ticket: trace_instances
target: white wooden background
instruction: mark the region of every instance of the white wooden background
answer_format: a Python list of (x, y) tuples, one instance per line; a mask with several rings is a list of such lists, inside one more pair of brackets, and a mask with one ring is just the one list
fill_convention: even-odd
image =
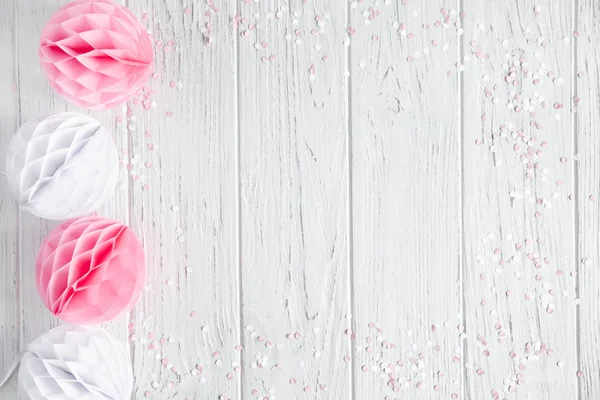
[[(126, 221), (141, 237), (148, 257), (149, 285), (133, 312), (107, 325), (110, 332), (129, 345), (134, 363), (135, 399), (466, 399), (595, 400), (600, 396), (600, 199), (600, 3), (594, 0), (122, 0), (147, 26), (156, 44), (156, 75), (150, 83), (153, 104), (150, 110), (132, 102), (126, 109), (90, 113), (112, 130), (124, 164), (117, 194), (99, 213)], [(54, 224), (18, 211), (5, 183), (0, 193), (0, 378), (26, 343), (58, 323), (42, 305), (33, 280), (37, 248)], [(4, 150), (18, 126), (28, 119), (51, 111), (78, 110), (53, 92), (38, 68), (37, 47), (43, 25), (65, 0), (1, 0), (0, 5), (0, 147)], [(15, 376), (0, 391), (0, 399), (17, 399)]]

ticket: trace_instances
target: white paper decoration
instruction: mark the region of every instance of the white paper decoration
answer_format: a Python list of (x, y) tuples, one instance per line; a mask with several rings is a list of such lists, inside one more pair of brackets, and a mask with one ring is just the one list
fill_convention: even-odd
[(6, 168), (10, 186), (20, 206), (35, 215), (44, 218), (58, 220), (82, 216), (98, 209), (114, 191), (118, 174), (118, 158), (116, 148), (107, 130), (96, 120), (88, 116), (70, 112), (63, 112), (42, 117), (28, 121), (19, 129), (9, 145)]
[(133, 388), (133, 376), (130, 357), (125, 347), (100, 327), (63, 325), (45, 333), (29, 346), (22, 358), (18, 377), (21, 394), (32, 400), (123, 400), (130, 399)]

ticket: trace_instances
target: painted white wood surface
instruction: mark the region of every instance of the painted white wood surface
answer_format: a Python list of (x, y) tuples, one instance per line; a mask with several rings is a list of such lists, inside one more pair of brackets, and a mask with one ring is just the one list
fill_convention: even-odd
[[(446, 398), (461, 393), (461, 363), (452, 362), (453, 355), (461, 356), (458, 327), (463, 322), (456, 316), (461, 312), (460, 283), (460, 147), (458, 85), (455, 65), (458, 49), (455, 23), (458, 19), (458, 11), (450, 7), (447, 11), (450, 19), (445, 26), (435, 26), (435, 22), (445, 19), (440, 10), (445, 7), (443, 1), (383, 3), (375, 9), (381, 13), (368, 25), (363, 24), (372, 4), (360, 3), (351, 11), (350, 22), (355, 32), (350, 46), (351, 62), (351, 94), (353, 262), (353, 326), (356, 336), (354, 354), (355, 398), (360, 399), (405, 396), (413, 399)], [(390, 386), (392, 382), (401, 390), (396, 394)], [(431, 46), (435, 39), (440, 46)]]
[[(210, 18), (205, 17), (206, 5), (195, 5), (191, 14), (185, 14), (179, 2), (130, 1), (129, 6), (138, 15), (148, 14), (147, 24), (155, 42), (162, 41), (166, 45), (156, 51), (156, 76), (150, 84), (157, 93), (152, 97), (157, 103), (156, 109), (145, 112), (139, 104), (129, 108), (135, 120), (129, 117), (131, 174), (140, 178), (131, 181), (131, 224), (142, 240), (148, 260), (149, 286), (132, 313), (131, 321), (137, 340), (132, 344), (136, 384), (135, 398), (144, 398), (147, 390), (157, 399), (212, 398), (235, 398), (239, 392), (240, 374), (233, 371), (240, 362), (240, 352), (234, 349), (239, 343), (239, 275), (237, 198), (236, 63), (236, 39), (229, 26), (231, 16), (235, 14), (235, 3), (222, 2)], [(209, 23), (215, 24), (210, 46), (205, 46), (206, 37), (199, 29)], [(199, 365), (203, 366), (203, 373), (190, 374)], [(181, 88), (171, 87), (170, 82), (180, 83)], [(174, 46), (165, 48), (172, 39)]]
[[(240, 175), (242, 323), (244, 327), (244, 365), (242, 371), (242, 396), (247, 399), (255, 389), (256, 396), (268, 397), (272, 388), (277, 399), (350, 397), (351, 364), (343, 359), (350, 355), (350, 340), (342, 334), (350, 326), (344, 315), (350, 312), (348, 262), (348, 177), (346, 79), (346, 50), (342, 43), (346, 26), (346, 8), (334, 1), (310, 3), (275, 1), (242, 4), (239, 13), (257, 25), (250, 35), (239, 39)], [(315, 16), (322, 18), (321, 34), (310, 34), (311, 29), (319, 29)], [(274, 17), (256, 20), (255, 13), (261, 16), (271, 13)], [(267, 47), (256, 50), (255, 43), (267, 42)], [(275, 54), (276, 60), (265, 62), (260, 60)], [(248, 29), (242, 22), (239, 31)], [(266, 364), (260, 369), (261, 356)], [(286, 33), (293, 37), (286, 41)]]
[[(112, 129), (124, 165), (116, 195), (99, 213), (128, 222), (142, 239), (148, 259), (149, 284), (134, 311), (108, 325), (109, 331), (131, 346), (136, 384), (134, 399), (425, 399), (446, 398), (473, 399), (518, 399), (595, 400), (600, 390), (598, 342), (599, 250), (599, 95), (598, 52), (600, 4), (593, 0), (435, 1), (415, 0), (344, 1), (330, 0), (190, 1), (122, 0), (148, 27), (156, 47), (156, 76), (150, 81), (152, 109), (131, 102), (127, 108), (90, 113)], [(21, 348), (56, 323), (39, 299), (32, 276), (37, 247), (54, 224), (18, 212), (5, 186), (0, 192), (0, 379)], [(67, 0), (0, 1), (0, 94), (0, 142), (4, 149), (18, 125), (32, 117), (52, 111), (78, 110), (51, 91), (37, 65), (38, 37), (47, 19)], [(15, 377), (0, 392), (0, 399), (17, 399)]]
[[(342, 335), (350, 323), (343, 316), (350, 311), (348, 271), (348, 178), (346, 82), (346, 52), (342, 42), (346, 25), (346, 8), (333, 1), (311, 3), (275, 1), (264, 1), (257, 3), (242, 4), (239, 13), (257, 26), (250, 35), (239, 39), (239, 94), (241, 253), (242, 323), (244, 327), (244, 365), (242, 369), (242, 396), (248, 396), (255, 390), (256, 395), (268, 397), (272, 388), (277, 398), (350, 397), (350, 365), (343, 358), (350, 355), (350, 341)], [(322, 18), (321, 34), (316, 35), (309, 32), (319, 28), (315, 16)], [(256, 49), (254, 44), (264, 42), (268, 47)], [(272, 61), (260, 61), (272, 55), (277, 57)], [(243, 22), (238, 29), (242, 32), (248, 28)], [(286, 33), (293, 37), (286, 41)]]
[(574, 68), (576, 84), (573, 92), (579, 99), (575, 123), (576, 140), (574, 152), (578, 153), (580, 159), (576, 164), (576, 193), (578, 207), (576, 239), (578, 245), (576, 259), (577, 270), (579, 274), (577, 295), (580, 299), (578, 329), (579, 368), (585, 375), (579, 387), (581, 399), (590, 399), (597, 397), (600, 390), (600, 356), (598, 320), (600, 309), (600, 275), (597, 267), (600, 260), (600, 212), (597, 198), (600, 191), (600, 165), (598, 155), (600, 151), (600, 138), (598, 134), (600, 127), (600, 52), (598, 48), (598, 39), (600, 35), (600, 10), (597, 2), (590, 0), (579, 0), (575, 13), (579, 35)]
[[(469, 15), (465, 18), (464, 53), (466, 59), (463, 86), (464, 140), (463, 144), (464, 254), (465, 275), (463, 281), (468, 338), (466, 349), (468, 399), (481, 399), (493, 391), (513, 390), (510, 398), (577, 398), (577, 340), (574, 295), (575, 279), (569, 275), (576, 269), (574, 254), (574, 202), (567, 197), (573, 193), (573, 140), (572, 119), (569, 106), (572, 87), (571, 67), (573, 43), (570, 39), (572, 31), (572, 6), (566, 2), (553, 5), (549, 2), (517, 1), (509, 9), (503, 1), (482, 2), (465, 0), (464, 7)], [(543, 344), (554, 351), (552, 355), (536, 354), (535, 348)], [(559, 110), (554, 107), (558, 102), (566, 105)], [(535, 15), (535, 6), (541, 6), (539, 15)], [(529, 343), (534, 350), (530, 353), (525, 350)], [(569, 158), (567, 164), (560, 161), (562, 156)], [(554, 79), (548, 76), (549, 71), (557, 75)], [(512, 67), (515, 79), (509, 77)]]

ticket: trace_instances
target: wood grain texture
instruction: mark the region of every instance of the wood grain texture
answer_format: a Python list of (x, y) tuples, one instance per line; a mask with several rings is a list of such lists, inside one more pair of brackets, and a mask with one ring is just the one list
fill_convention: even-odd
[(574, 269), (574, 205), (568, 196), (573, 193), (573, 164), (560, 162), (561, 157), (572, 158), (573, 131), (569, 108), (572, 83), (571, 65), (572, 43), (564, 40), (573, 31), (571, 2), (517, 1), (509, 8), (504, 1), (487, 1), (464, 0), (464, 8), (468, 14), (463, 41), (465, 60), (463, 109), (464, 117), (463, 141), (464, 257), (464, 291), (467, 332), (467, 399), (487, 398), (494, 391), (502, 398), (576, 399), (577, 395), (576, 319), (574, 303), (574, 279), (570, 274)]
[(350, 364), (343, 359), (350, 354), (350, 343), (343, 333), (350, 323), (343, 316), (350, 312), (348, 262), (348, 210), (347, 206), (348, 174), (345, 49), (342, 44), (346, 22), (345, 6), (338, 1), (269, 1), (241, 5), (240, 15), (250, 21), (240, 24), (240, 34), (248, 29), (248, 24), (256, 24), (256, 28), (239, 39), (239, 69), (241, 216), (242, 313), (244, 328), (243, 398), (273, 395), (280, 399), (319, 398), (350, 398)]
[(600, 212), (597, 199), (600, 193), (600, 138), (598, 134), (600, 127), (600, 53), (597, 42), (600, 38), (600, 7), (596, 1), (588, 0), (579, 0), (576, 12), (577, 30), (580, 36), (576, 40), (576, 68), (574, 72), (580, 77), (576, 79), (576, 94), (580, 99), (577, 105), (576, 121), (577, 133), (575, 150), (579, 157), (577, 173), (577, 189), (576, 196), (578, 208), (578, 258), (574, 261), (578, 264), (579, 280), (578, 296), (581, 302), (579, 309), (579, 368), (584, 374), (580, 381), (580, 400), (591, 400), (597, 398), (600, 391), (600, 350), (598, 344), (600, 340), (600, 304), (598, 300), (600, 296), (600, 274), (598, 267), (600, 260)]
[[(18, 216), (18, 210), (4, 176), (0, 176), (0, 300), (0, 379), (1, 381), (18, 354), (21, 344), (20, 329), (21, 331), (19, 290), (18, 247), (19, 233), (17, 228)], [(15, 85), (17, 81), (17, 55), (15, 25), (15, 1), (5, 1), (0, 4), (0, 49), (4, 57), (3, 61), (0, 65), (0, 171), (5, 171), (6, 152), (2, 150), (7, 147), (17, 126), (18, 120), (18, 99)], [(0, 398), (15, 398), (17, 380), (13, 378), (5, 387), (0, 388)]]
[(443, 1), (421, 2), (382, 2), (379, 7), (359, 3), (351, 12), (351, 26), (355, 31), (350, 48), (351, 58), (353, 249), (354, 254), (353, 271), (353, 323), (356, 339), (354, 354), (355, 399), (375, 399), (403, 397), (414, 399), (448, 398), (461, 393), (461, 365), (452, 361), (454, 355), (460, 356), (458, 327), (460, 323), (459, 269), (460, 239), (460, 139), (457, 122), (459, 117), (457, 74), (454, 65), (457, 59), (456, 10), (446, 10), (451, 21), (445, 26), (435, 26), (435, 21), (442, 21)]
[[(204, 13), (211, 8), (202, 3), (194, 4), (191, 14), (185, 14), (183, 6), (177, 2), (129, 0), (129, 8), (140, 18), (146, 13), (150, 16), (144, 22), (152, 33), (154, 43), (162, 41), (165, 45), (156, 49), (156, 76), (151, 83), (156, 108), (146, 111), (139, 105), (130, 104), (131, 151), (129, 155), (132, 203), (131, 225), (141, 237), (147, 254), (148, 287), (132, 314), (131, 325), (137, 338), (134, 344), (135, 398), (143, 398), (147, 392), (155, 399), (215, 398), (238, 398), (240, 375), (232, 371), (240, 362), (240, 354), (234, 348), (239, 342), (239, 322), (236, 189), (236, 117), (235, 36), (229, 28), (229, 19), (235, 12), (235, 2), (220, 2), (218, 12), (211, 12), (210, 19)], [(215, 26), (209, 47), (208, 37), (199, 30), (209, 22)], [(170, 81), (181, 83), (181, 87), (171, 87)], [(170, 110), (172, 117), (165, 117)]]

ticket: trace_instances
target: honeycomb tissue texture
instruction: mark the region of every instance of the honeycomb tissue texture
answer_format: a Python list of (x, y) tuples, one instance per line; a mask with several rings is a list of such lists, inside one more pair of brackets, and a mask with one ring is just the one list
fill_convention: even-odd
[(48, 331), (29, 345), (21, 360), (18, 381), (23, 398), (35, 400), (130, 400), (133, 387), (133, 377), (130, 357), (125, 347), (100, 327), (90, 327), (63, 325)]
[(128, 9), (109, 0), (76, 0), (66, 5), (53, 15), (43, 30), (40, 41), (39, 56), (42, 69), (50, 83), (56, 91), (78, 106), (93, 109), (108, 109), (123, 104), (145, 86), (152, 72), (153, 54), (152, 44), (146, 30)]
[(101, 217), (91, 216), (65, 222), (50, 233), (44, 241), (39, 251), (36, 266), (36, 282), (39, 294), (46, 307), (58, 318), (75, 324), (97, 324), (107, 322), (132, 308), (142, 292), (145, 283), (146, 273), (143, 248), (132, 230), (120, 222)]
[(114, 192), (118, 175), (118, 157), (115, 145), (107, 130), (96, 119), (76, 113), (65, 112), (42, 117), (28, 121), (21, 127), (13, 138), (8, 148), (6, 166), (9, 183), (19, 204), (24, 210), (43, 218), (58, 220), (82, 216), (98, 209)]

